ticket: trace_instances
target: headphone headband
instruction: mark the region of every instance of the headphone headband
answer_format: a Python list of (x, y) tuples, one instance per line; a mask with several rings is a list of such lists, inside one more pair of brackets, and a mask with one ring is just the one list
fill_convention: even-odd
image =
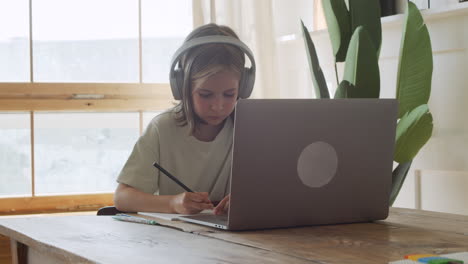
[[(234, 46), (239, 48), (246, 54), (249, 59), (251, 63), (251, 68), (246, 68), (244, 74), (249, 76), (243, 76), (242, 78), (246, 77), (248, 81), (246, 82), (241, 81), (241, 85), (249, 87), (239, 87), (240, 91), (239, 92), (241, 98), (245, 98), (249, 96), (253, 88), (253, 84), (255, 79), (255, 69), (256, 69), (254, 57), (252, 52), (248, 46), (238, 39), (230, 36), (218, 35), (210, 35), (212, 36), (207, 36), (195, 38), (191, 40), (185, 42), (174, 54), (171, 61), (170, 76), (171, 89), (172, 89), (174, 97), (177, 101), (181, 99), (181, 82), (180, 78), (176, 75), (181, 73), (179, 69), (175, 69), (175, 67), (178, 63), (181, 57), (189, 50), (195, 47), (206, 44), (226, 44)], [(241, 89), (245, 89), (245, 91), (241, 91)]]
[(197, 46), (208, 44), (227, 44), (235, 46), (239, 48), (246, 54), (249, 59), (251, 63), (251, 69), (255, 72), (255, 63), (252, 52), (248, 46), (238, 39), (230, 36), (216, 35), (206, 36), (193, 39), (186, 42), (175, 52), (172, 58), (171, 63), (171, 72), (178, 62), (181, 56), (188, 50)]

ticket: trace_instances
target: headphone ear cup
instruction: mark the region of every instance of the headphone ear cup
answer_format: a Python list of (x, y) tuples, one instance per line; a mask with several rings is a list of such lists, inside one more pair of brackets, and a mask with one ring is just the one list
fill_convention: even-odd
[(241, 79), (239, 83), (239, 97), (243, 99), (247, 98), (251, 95), (253, 88), (253, 87), (255, 80), (255, 73), (252, 69), (248, 68), (244, 68)]
[(181, 100), (182, 98), (182, 93), (184, 76), (183, 69), (182, 71), (179, 67), (178, 69), (175, 69), (172, 76), (170, 80), (170, 84), (173, 96), (175, 100)]

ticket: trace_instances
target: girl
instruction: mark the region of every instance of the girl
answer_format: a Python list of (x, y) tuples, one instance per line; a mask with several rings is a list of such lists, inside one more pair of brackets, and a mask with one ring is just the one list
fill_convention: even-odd
[[(154, 118), (136, 144), (129, 158), (117, 179), (118, 183), (114, 198), (115, 206), (122, 211), (135, 211), (194, 214), (206, 209), (213, 209), (215, 214), (225, 213), (229, 205), (229, 177), (231, 169), (233, 122), (233, 113), (238, 97), (245, 98), (249, 96), (254, 83), (255, 65), (251, 52), (238, 38), (231, 28), (214, 24), (208, 24), (195, 29), (186, 39), (183, 46), (174, 55), (171, 71), (171, 87), (175, 99), (181, 100), (179, 104)], [(152, 166), (155, 161), (196, 192), (186, 192), (171, 180)], [(244, 68), (245, 61), (244, 52), (252, 63), (251, 68)], [(223, 200), (214, 208), (213, 201), (219, 201)], [(173, 69), (177, 63), (179, 68)]]

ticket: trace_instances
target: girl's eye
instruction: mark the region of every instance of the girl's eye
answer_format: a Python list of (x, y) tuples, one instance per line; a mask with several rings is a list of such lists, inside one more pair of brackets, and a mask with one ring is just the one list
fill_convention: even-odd
[(226, 97), (233, 97), (236, 95), (234, 94), (225, 94)]
[(210, 94), (204, 94), (200, 93), (199, 96), (203, 98), (208, 98), (212, 95)]

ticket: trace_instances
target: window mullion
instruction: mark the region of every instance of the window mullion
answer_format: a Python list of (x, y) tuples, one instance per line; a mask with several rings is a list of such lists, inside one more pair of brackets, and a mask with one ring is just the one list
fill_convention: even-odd
[(139, 83), (142, 83), (142, 72), (143, 68), (142, 63), (142, 21), (141, 14), (142, 16), (141, 7), (141, 0), (139, 0), (138, 3), (138, 26), (139, 50)]
[(31, 194), (33, 198), (35, 195), (35, 153), (34, 148), (35, 144), (34, 139), (34, 111), (31, 111), (30, 114), (30, 134), (31, 154)]
[(33, 82), (34, 82), (33, 60), (33, 32), (32, 13), (32, 0), (29, 0), (29, 52), (30, 70), (30, 81)]
[(143, 133), (143, 112), (141, 109), (139, 112), (139, 131), (140, 137)]

